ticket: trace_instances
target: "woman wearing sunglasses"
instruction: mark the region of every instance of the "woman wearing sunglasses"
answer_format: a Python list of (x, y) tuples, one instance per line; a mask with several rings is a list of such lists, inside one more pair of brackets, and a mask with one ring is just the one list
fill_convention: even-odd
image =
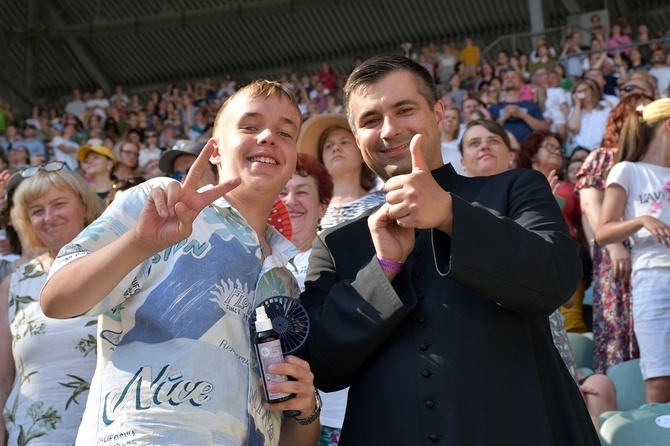
[(74, 444), (83, 412), (89, 385), (96, 365), (96, 324), (93, 318), (59, 320), (49, 319), (44, 316), (39, 305), (39, 293), (46, 279), (52, 263), (60, 249), (100, 215), (103, 209), (102, 202), (79, 175), (68, 170), (61, 161), (32, 167), (21, 172), (24, 179), (15, 192), (12, 220), (24, 246), (44, 253), (19, 267), (0, 284), (0, 407), (4, 415), (0, 419), (0, 439), (4, 440), (6, 430), (9, 444)]

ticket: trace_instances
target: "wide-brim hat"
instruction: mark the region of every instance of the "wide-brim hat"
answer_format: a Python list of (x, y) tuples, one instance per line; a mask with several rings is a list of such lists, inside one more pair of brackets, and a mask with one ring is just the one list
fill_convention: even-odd
[(86, 160), (87, 155), (91, 152), (94, 152), (104, 156), (116, 163), (116, 160), (112, 150), (106, 147), (98, 145), (89, 145), (80, 147), (77, 153), (77, 159), (83, 164)]
[(323, 134), (329, 129), (333, 127), (339, 127), (351, 131), (345, 114), (322, 114), (310, 118), (303, 124), (302, 129), (297, 142), (298, 151), (310, 154), (318, 159), (318, 145)]
[(172, 175), (174, 173), (173, 164), (176, 158), (183, 155), (191, 155), (198, 156), (201, 152), (207, 143), (207, 141), (178, 140), (172, 147), (161, 154), (158, 165), (160, 170), (168, 175)]

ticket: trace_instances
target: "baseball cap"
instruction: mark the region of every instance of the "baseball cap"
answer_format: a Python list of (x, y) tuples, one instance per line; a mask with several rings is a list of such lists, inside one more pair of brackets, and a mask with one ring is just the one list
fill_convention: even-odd
[(77, 159), (83, 164), (86, 160), (87, 155), (91, 152), (95, 152), (108, 158), (114, 162), (116, 162), (115, 157), (112, 151), (106, 147), (99, 145), (89, 145), (80, 147), (77, 153)]
[(176, 158), (182, 155), (191, 155), (198, 156), (206, 145), (207, 141), (201, 141), (179, 140), (172, 147), (161, 154), (158, 165), (161, 171), (171, 176), (174, 173), (173, 164)]

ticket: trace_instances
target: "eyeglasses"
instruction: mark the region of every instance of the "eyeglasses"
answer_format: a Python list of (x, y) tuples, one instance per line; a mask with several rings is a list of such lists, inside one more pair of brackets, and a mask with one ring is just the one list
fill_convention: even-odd
[(564, 155), (565, 151), (562, 147), (555, 145), (551, 143), (544, 143), (539, 147), (544, 148), (550, 152), (555, 154), (559, 154)]
[(125, 190), (135, 186), (146, 181), (145, 177), (135, 177), (131, 178), (123, 179), (118, 181), (112, 185), (112, 189), (117, 190)]
[(139, 155), (139, 153), (131, 151), (125, 150), (120, 150), (120, 154), (121, 153), (133, 156), (134, 157), (138, 157)]
[(46, 172), (53, 172), (61, 170), (67, 163), (60, 161), (54, 161), (42, 165), (29, 167), (24, 170), (20, 174), (22, 178), (29, 178), (33, 176), (42, 169)]
[(190, 169), (190, 167), (189, 167), (183, 172), (179, 171), (175, 171), (169, 176), (172, 178), (178, 181), (178, 182), (182, 182), (182, 180), (188, 173)]

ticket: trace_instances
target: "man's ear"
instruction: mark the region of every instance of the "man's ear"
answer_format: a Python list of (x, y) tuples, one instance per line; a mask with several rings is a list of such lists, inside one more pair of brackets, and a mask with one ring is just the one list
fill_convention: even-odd
[(215, 165), (218, 166), (220, 165), (221, 157), (219, 150), (219, 145), (218, 141), (213, 138), (212, 138), (208, 141), (208, 145), (213, 145), (214, 149), (210, 157), (210, 162)]
[(357, 131), (353, 131), (353, 133), (357, 147), (359, 148), (359, 151), (361, 151), (359, 140), (358, 136)]
[(439, 99), (438, 99), (435, 104), (434, 108), (434, 112), (437, 124), (440, 132), (443, 130), (442, 126), (442, 122), (444, 118), (444, 114), (445, 110), (444, 103)]

